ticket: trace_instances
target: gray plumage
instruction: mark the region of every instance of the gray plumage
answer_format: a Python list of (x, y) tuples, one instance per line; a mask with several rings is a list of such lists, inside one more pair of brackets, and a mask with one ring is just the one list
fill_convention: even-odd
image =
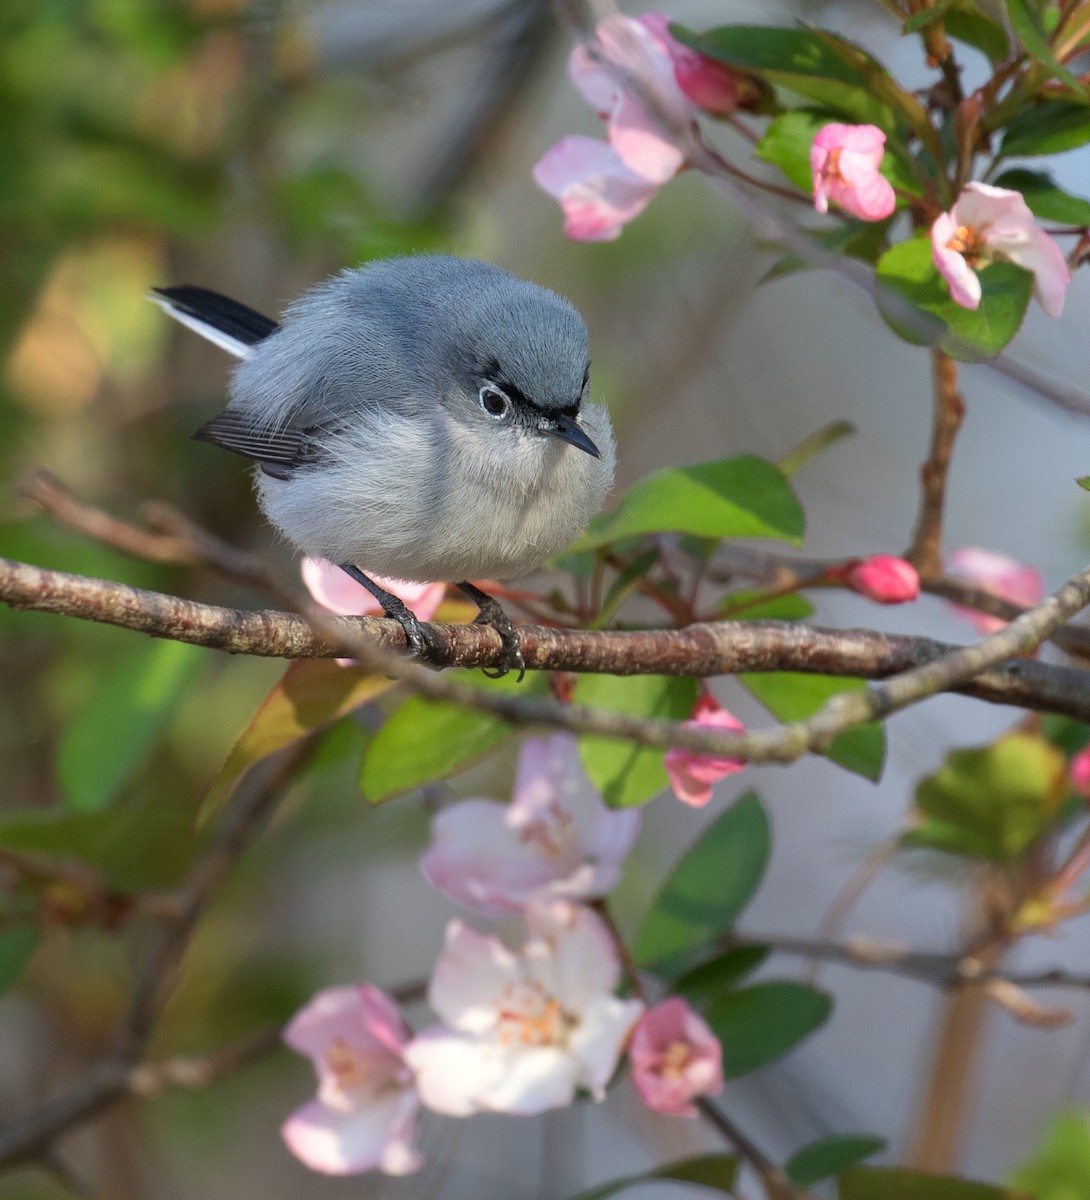
[[(257, 488), (263, 512), (288, 540), (305, 553), (399, 579), (452, 581), (523, 576), (572, 543), (612, 488), (615, 454), (609, 418), (604, 408), (588, 402), (587, 333), (578, 311), (557, 295), (489, 264), (442, 255), (387, 259), (345, 272), (310, 291), (288, 309), (281, 326), (267, 336), (244, 329), (234, 353), (246, 355), (233, 373), (227, 412), (207, 425), (200, 436), (258, 460)], [(164, 307), (197, 329), (203, 319), (222, 330), (227, 318), (209, 318), (191, 289), (165, 290)], [(236, 305), (231, 318), (248, 311)]]

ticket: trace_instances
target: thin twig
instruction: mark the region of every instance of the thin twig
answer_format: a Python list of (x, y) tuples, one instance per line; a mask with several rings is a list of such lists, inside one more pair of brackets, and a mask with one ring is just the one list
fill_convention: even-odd
[(956, 362), (941, 350), (932, 349), (933, 383), (933, 418), (931, 442), (929, 455), (921, 470), (921, 494), (920, 511), (914, 536), (906, 557), (916, 568), (922, 580), (929, 582), (942, 574), (942, 558), (941, 543), (945, 497), (954, 440), (964, 418), (965, 404), (958, 390), (958, 370)]

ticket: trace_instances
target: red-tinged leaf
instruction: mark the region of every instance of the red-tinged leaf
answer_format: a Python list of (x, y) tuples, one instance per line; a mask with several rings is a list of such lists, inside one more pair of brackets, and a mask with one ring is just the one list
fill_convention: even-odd
[(392, 681), (358, 667), (343, 666), (332, 660), (304, 660), (293, 663), (270, 692), (236, 743), (209, 790), (200, 811), (200, 821), (206, 821), (223, 805), (246, 770), (262, 759), (293, 744), (305, 736), (334, 722), (392, 686)]

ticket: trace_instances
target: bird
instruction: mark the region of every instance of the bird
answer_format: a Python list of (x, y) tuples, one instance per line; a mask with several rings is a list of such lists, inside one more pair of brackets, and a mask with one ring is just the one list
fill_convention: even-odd
[(504, 645), (497, 676), (525, 668), (517, 632), (501, 605), (471, 580), (507, 580), (528, 574), (576, 540), (613, 486), (616, 452), (608, 411), (589, 400), (588, 327), (575, 307), (554, 292), (483, 261), (435, 253), (379, 259), (342, 271), (309, 290), (287, 308), (280, 322), (209, 289), (186, 285), (152, 289), (150, 295), (169, 315), (240, 359), (229, 380), (227, 409), (197, 429), (193, 437), (254, 461), (258, 502), (267, 519), (299, 552), (333, 562), (364, 587), (404, 630), (410, 654), (425, 656), (430, 645), (422, 625), (399, 598), (382, 588), (366, 572), (403, 580), (452, 582), (478, 605), (477, 621), (495, 627)]

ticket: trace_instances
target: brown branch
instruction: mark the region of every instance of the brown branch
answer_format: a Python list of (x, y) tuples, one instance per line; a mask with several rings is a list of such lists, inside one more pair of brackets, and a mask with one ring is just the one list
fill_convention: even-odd
[(963, 399), (958, 390), (958, 370), (956, 362), (941, 350), (932, 349), (933, 383), (933, 424), (929, 456), (921, 470), (921, 505), (916, 529), (906, 557), (917, 568), (922, 580), (931, 581), (942, 574), (941, 539), (946, 488), (955, 437), (964, 419), (965, 407)]
[[(596, 631), (519, 627), (523, 652), (528, 668), (592, 673), (706, 676), (732, 673), (790, 671), (876, 679), (886, 678), (952, 652), (952, 646), (932, 640), (860, 630), (831, 630), (783, 621), (698, 624), (680, 630)], [(325, 617), (338, 639), (325, 636), (297, 614), (271, 611), (252, 612), (211, 606), (114, 582), (53, 571), (0, 558), (0, 600), (13, 608), (64, 615), (230, 652), (282, 658), (332, 657), (351, 653), (354, 639), (364, 636), (385, 652), (404, 651), (404, 633), (395, 621), (373, 618)], [(1090, 673), (1018, 659), (984, 672), (955, 689), (988, 702), (1059, 713), (1090, 721)], [(432, 666), (477, 668), (497, 665), (503, 655), (498, 636), (488, 626), (433, 624)]]

